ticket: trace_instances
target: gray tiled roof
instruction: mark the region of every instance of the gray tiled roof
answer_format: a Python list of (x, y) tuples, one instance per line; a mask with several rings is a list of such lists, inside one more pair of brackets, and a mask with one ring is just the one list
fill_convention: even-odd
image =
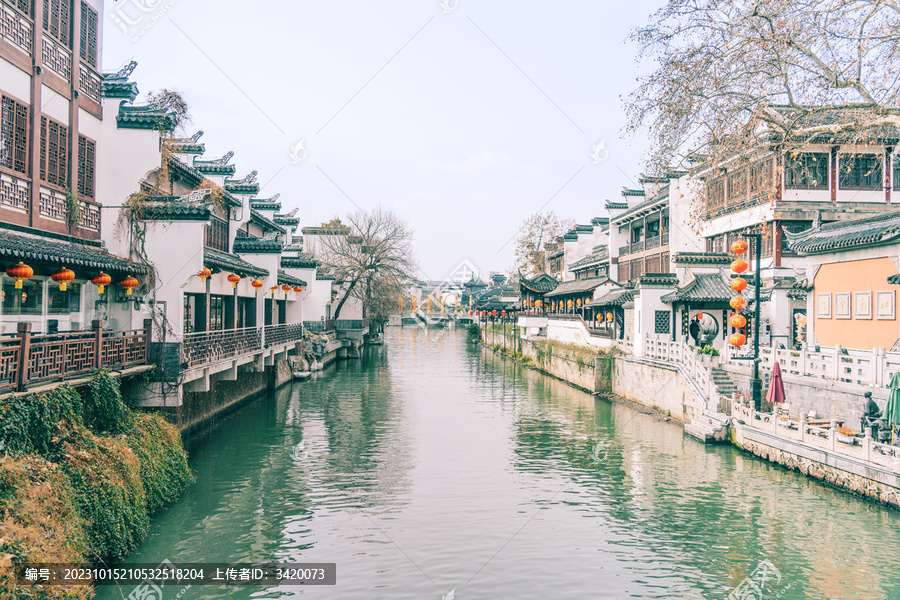
[(276, 231), (280, 233), (285, 233), (285, 229), (255, 209), (251, 209), (251, 221), (260, 226), (267, 231)]
[(307, 287), (308, 284), (303, 280), (299, 278), (293, 276), (280, 269), (279, 269), (277, 273), (277, 279), (279, 284), (285, 284), (297, 287)]
[(860, 127), (858, 123), (864, 124), (884, 117), (872, 109), (852, 107), (808, 107), (801, 109), (784, 105), (776, 105), (772, 107), (791, 121), (794, 129), (801, 129), (820, 126), (839, 126), (843, 124), (853, 124), (849, 129), (834, 133), (826, 131), (810, 141), (826, 141), (834, 143), (850, 142), (855, 143), (896, 143), (900, 138), (900, 129), (895, 125), (884, 124), (872, 127)]
[(603, 246), (595, 249), (592, 253), (580, 259), (569, 266), (569, 270), (576, 270), (597, 264), (600, 264), (609, 260), (609, 250), (607, 246)]
[(242, 276), (252, 276), (263, 277), (268, 275), (270, 271), (252, 264), (233, 254), (223, 252), (209, 248), (204, 248), (204, 266), (212, 268), (217, 268), (226, 271), (231, 271)]
[(548, 274), (542, 273), (530, 279), (524, 277), (520, 275), (520, 287), (524, 287), (530, 291), (539, 292), (548, 292), (554, 290), (560, 284), (557, 280)]
[(674, 255), (673, 260), (676, 264), (719, 264), (723, 265), (732, 263), (732, 257), (724, 253), (698, 252), (679, 252)]
[(900, 284), (900, 274), (895, 274), (888, 277), (887, 281), (889, 284), (893, 284), (896, 285)]
[(795, 234), (785, 231), (791, 250), (803, 253), (817, 253), (894, 242), (900, 240), (900, 210), (869, 217), (848, 221), (840, 221), (826, 224), (819, 227)]
[(280, 254), (283, 249), (283, 242), (279, 240), (265, 240), (261, 238), (246, 238), (235, 238), (233, 251), (238, 254)]
[(314, 268), (319, 266), (321, 262), (315, 258), (311, 253), (302, 253), (297, 257), (289, 257), (283, 256), (281, 259), (281, 266), (285, 268)]
[(609, 292), (603, 296), (593, 301), (586, 304), (585, 306), (589, 308), (597, 308), (611, 306), (621, 306), (633, 300), (635, 291), (634, 289), (617, 289)]
[(720, 273), (697, 273), (689, 284), (661, 297), (661, 300), (666, 303), (683, 302), (727, 302), (736, 294)]
[(603, 284), (611, 280), (606, 277), (594, 277), (577, 280), (567, 281), (561, 283), (552, 291), (545, 294), (545, 297), (553, 297), (586, 292), (590, 291)]
[[(83, 269), (100, 270), (124, 274), (143, 274), (148, 271), (145, 266), (111, 254), (100, 246), (88, 242), (78, 243), (44, 237), (31, 237), (0, 230), (0, 257), (8, 263), (35, 261), (47, 262), (56, 267), (66, 266), (75, 270)], [(97, 273), (88, 273), (92, 276)]]

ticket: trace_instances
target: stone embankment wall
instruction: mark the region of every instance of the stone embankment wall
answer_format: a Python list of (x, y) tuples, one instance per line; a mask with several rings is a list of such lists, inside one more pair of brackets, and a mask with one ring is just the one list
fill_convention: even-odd
[(897, 474), (877, 466), (848, 458), (829, 455), (819, 449), (796, 443), (790, 444), (765, 432), (735, 427), (732, 433), (734, 444), (746, 451), (760, 458), (822, 481), (841, 490), (856, 494), (874, 501), (900, 508), (900, 478)]
[(625, 355), (614, 357), (611, 392), (634, 402), (660, 411), (683, 423), (689, 423), (704, 410), (703, 405), (676, 366), (650, 362)]
[(502, 326), (498, 325), (492, 328), (488, 326), (484, 332), (482, 340), (486, 346), (504, 354), (521, 360), (547, 374), (565, 381), (574, 386), (591, 393), (596, 391), (597, 376), (595, 371), (596, 351), (580, 345), (568, 344), (553, 340), (525, 340), (516, 335), (515, 327), (511, 325)]

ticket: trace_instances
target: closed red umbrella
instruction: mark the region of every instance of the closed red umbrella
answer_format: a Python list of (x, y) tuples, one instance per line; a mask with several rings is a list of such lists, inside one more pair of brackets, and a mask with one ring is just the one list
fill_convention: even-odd
[(775, 361), (771, 374), (767, 396), (767, 402), (774, 404), (777, 403), (785, 403), (785, 395), (783, 382), (779, 363)]

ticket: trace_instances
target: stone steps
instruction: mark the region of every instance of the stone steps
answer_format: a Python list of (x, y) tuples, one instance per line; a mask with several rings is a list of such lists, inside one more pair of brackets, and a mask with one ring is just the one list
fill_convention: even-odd
[(730, 417), (721, 413), (715, 413), (704, 411), (704, 413), (690, 423), (685, 425), (684, 430), (685, 434), (703, 443), (710, 443), (723, 442), (728, 439), (728, 430), (730, 423)]

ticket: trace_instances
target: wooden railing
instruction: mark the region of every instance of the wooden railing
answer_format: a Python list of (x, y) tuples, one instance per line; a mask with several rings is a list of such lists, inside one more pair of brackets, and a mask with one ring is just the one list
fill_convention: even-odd
[(93, 321), (91, 331), (32, 336), (30, 323), (18, 323), (17, 336), (0, 339), (0, 392), (23, 391), (32, 384), (67, 380), (90, 373), (94, 369), (113, 369), (148, 364), (150, 355), (151, 321), (145, 320), (143, 329), (124, 331), (103, 331), (101, 321)]

